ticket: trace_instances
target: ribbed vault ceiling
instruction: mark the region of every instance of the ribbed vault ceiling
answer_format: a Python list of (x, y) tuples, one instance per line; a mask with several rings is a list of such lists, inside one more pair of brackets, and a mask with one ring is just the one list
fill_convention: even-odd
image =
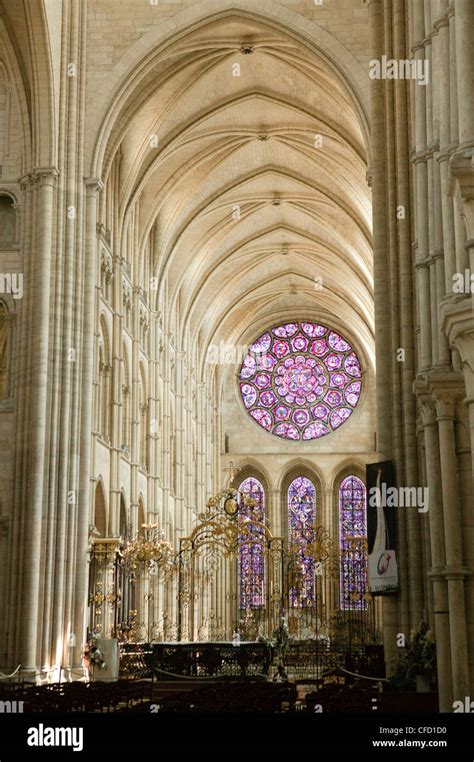
[[(159, 72), (124, 110), (111, 135), (108, 153), (109, 161), (116, 146), (121, 145), (121, 208), (124, 227), (136, 201), (140, 197), (140, 252), (153, 224), (157, 222), (158, 242), (155, 272), (167, 286), (172, 302), (179, 298), (180, 314), (187, 315), (182, 330), (199, 336), (203, 351), (211, 341), (241, 342), (270, 324), (297, 314), (334, 325), (356, 339), (368, 358), (373, 359), (373, 313), (370, 191), (367, 186), (364, 135), (352, 97), (330, 65), (292, 37), (252, 20), (236, 17), (218, 20), (180, 39), (164, 51)], [(158, 135), (158, 147), (150, 147), (150, 137)], [(235, 64), (240, 64), (240, 76), (234, 76)], [(251, 53), (241, 52), (241, 46), (251, 47)]]

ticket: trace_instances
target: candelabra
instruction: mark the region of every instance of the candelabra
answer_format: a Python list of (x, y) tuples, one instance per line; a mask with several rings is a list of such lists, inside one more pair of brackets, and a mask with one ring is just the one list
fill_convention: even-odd
[(128, 568), (131, 581), (136, 581), (141, 574), (148, 571), (150, 574), (165, 577), (170, 573), (174, 565), (175, 555), (171, 543), (166, 539), (163, 531), (159, 529), (157, 524), (143, 524), (135, 539), (128, 541), (126, 546), (121, 553), (121, 563)]

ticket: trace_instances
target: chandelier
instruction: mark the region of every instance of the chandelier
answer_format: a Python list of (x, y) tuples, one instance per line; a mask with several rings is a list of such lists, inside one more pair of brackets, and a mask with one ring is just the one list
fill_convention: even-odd
[(153, 575), (165, 577), (172, 571), (175, 555), (171, 543), (166, 539), (163, 531), (159, 529), (157, 524), (143, 524), (135, 539), (129, 540), (121, 555), (121, 563), (128, 568), (133, 582), (143, 573), (148, 572)]

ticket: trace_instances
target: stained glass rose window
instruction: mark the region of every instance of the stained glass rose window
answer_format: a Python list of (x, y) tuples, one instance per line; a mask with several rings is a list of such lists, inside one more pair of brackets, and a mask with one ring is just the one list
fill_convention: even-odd
[(250, 416), (262, 427), (276, 436), (292, 440), (311, 440), (325, 436), (341, 426), (351, 415), (359, 400), (361, 392), (361, 368), (359, 358), (349, 342), (340, 334), (323, 325), (309, 322), (292, 322), (277, 326), (262, 334), (249, 348), (241, 364), (239, 381), (242, 400)]

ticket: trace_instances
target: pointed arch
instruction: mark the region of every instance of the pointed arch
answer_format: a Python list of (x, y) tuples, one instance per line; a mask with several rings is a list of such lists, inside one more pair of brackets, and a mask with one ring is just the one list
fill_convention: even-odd
[(148, 460), (148, 413), (149, 411), (147, 390), (146, 375), (143, 363), (140, 363), (139, 378), (139, 415), (138, 438), (137, 436), (139, 450), (138, 455), (138, 459), (139, 463), (144, 469), (148, 470), (149, 465)]
[(353, 474), (342, 477), (338, 491), (339, 546), (340, 556), (340, 609), (345, 610), (367, 610), (367, 554), (366, 487), (362, 479)]
[(347, 90), (360, 123), (368, 156), (370, 151), (368, 119), (369, 109), (369, 83), (363, 66), (351, 52), (335, 37), (322, 26), (277, 4), (265, 6), (264, 12), (258, 10), (252, 0), (221, 0), (218, 12), (214, 0), (204, 0), (198, 5), (187, 9), (175, 15), (172, 20), (166, 20), (148, 32), (130, 48), (126, 59), (120, 59), (110, 73), (109, 79), (116, 84), (105, 96), (104, 91), (98, 90), (92, 101), (91, 110), (96, 116), (95, 141), (91, 146), (91, 176), (100, 176), (106, 161), (110, 159), (110, 142), (118, 140), (114, 134), (130, 117), (127, 107), (131, 100), (138, 99), (137, 93), (149, 80), (150, 74), (158, 68), (165, 49), (182, 36), (188, 34), (213, 20), (238, 16), (245, 19), (260, 21), (291, 36), (327, 61)]
[(104, 487), (103, 482), (101, 477), (99, 477), (95, 490), (94, 513), (94, 525), (100, 536), (105, 538), (107, 535), (108, 521), (108, 513)]
[(140, 531), (142, 525), (146, 523), (146, 517), (143, 497), (140, 493), (138, 502), (137, 521), (137, 530)]
[(120, 496), (119, 521), (119, 534), (124, 541), (128, 538), (128, 513), (124, 494), (123, 489)]
[(244, 543), (241, 538), (239, 545), (239, 609), (263, 609), (265, 598), (264, 540), (263, 528), (259, 525), (265, 523), (265, 491), (262, 483), (252, 475), (239, 480), (238, 491), (255, 502), (254, 506), (250, 507), (245, 505), (244, 501), (240, 501), (239, 524), (246, 524), (246, 528), (252, 524), (252, 519), (259, 523), (254, 525), (251, 531), (252, 542)]
[(121, 447), (123, 453), (130, 455), (131, 441), (131, 381), (129, 355), (125, 341), (122, 345), (123, 372), (122, 395), (121, 428)]
[[(8, 193), (0, 192), (0, 248), (7, 249), (12, 247), (16, 244), (17, 238), (17, 224), (15, 206), (15, 199)], [(0, 125), (0, 134), (1, 132), (1, 123)]]
[(316, 602), (316, 594), (315, 563), (308, 546), (314, 542), (315, 536), (314, 527), (317, 520), (317, 496), (315, 484), (311, 479), (303, 475), (294, 476), (288, 486), (287, 493), (287, 518), (288, 548), (294, 557), (297, 570), (298, 583), (291, 586), (289, 592), (289, 605), (293, 608), (312, 608)]
[(101, 437), (108, 441), (110, 440), (111, 396), (111, 363), (110, 346), (108, 330), (105, 314), (101, 314), (99, 324), (98, 353), (97, 382), (96, 419), (96, 430)]

